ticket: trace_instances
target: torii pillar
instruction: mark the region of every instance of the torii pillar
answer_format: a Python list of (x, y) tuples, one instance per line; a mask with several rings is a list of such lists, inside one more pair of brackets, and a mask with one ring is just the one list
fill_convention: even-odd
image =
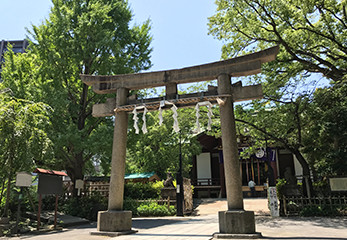
[[(274, 61), (280, 47), (276, 46), (255, 53), (222, 61), (184, 68), (164, 71), (107, 76), (101, 76), (81, 75), (82, 81), (86, 84), (92, 86), (95, 93), (102, 94), (117, 93), (116, 99), (112, 98), (106, 100), (106, 103), (93, 105), (93, 117), (115, 116), (115, 122), (112, 159), (111, 179), (110, 183), (108, 211), (99, 212), (97, 229), (101, 234), (105, 232), (113, 232), (113, 235), (131, 233), (131, 211), (123, 211), (124, 182), (126, 149), (127, 127), (128, 112), (132, 111), (134, 105), (144, 103), (135, 99), (135, 102), (127, 97), (129, 90), (134, 90), (162, 86), (166, 86), (167, 94), (166, 98), (160, 100), (169, 100), (182, 105), (181, 107), (194, 106), (184, 101), (180, 102), (180, 99), (203, 99), (205, 95), (207, 99), (213, 99), (217, 102), (221, 97), (220, 106), (221, 126), (225, 173), (226, 189), (228, 205), (228, 210), (219, 212), (219, 221), (220, 233), (214, 234), (214, 238), (255, 238), (261, 236), (255, 232), (254, 212), (243, 210), (243, 203), (241, 179), (239, 168), (239, 162), (233, 106), (233, 102), (257, 99), (262, 97), (261, 85), (247, 86), (231, 85), (231, 77), (247, 76), (260, 73), (262, 63)], [(218, 78), (218, 93), (208, 92), (204, 95), (197, 93), (177, 96), (177, 84), (190, 83), (212, 80)], [(149, 99), (151, 104), (155, 103), (159, 108), (159, 99)]]
[(230, 75), (226, 74), (220, 74), (218, 77), (218, 95), (231, 95), (231, 97), (226, 98), (220, 105), (220, 113), (221, 129), (225, 178), (228, 211), (219, 211), (218, 215), (219, 219), (219, 233), (214, 234), (214, 238), (246, 238), (256, 238), (261, 237), (261, 234), (255, 232), (255, 220), (253, 211), (244, 211), (243, 201), (242, 182), (239, 167), (239, 158), (237, 142), (236, 130), (233, 103), (233, 94)]
[[(127, 141), (128, 119), (128, 112), (117, 112), (115, 115), (115, 121), (112, 152), (111, 172), (109, 190), (108, 211), (98, 211), (97, 232), (91, 234), (96, 234), (105, 235), (105, 231), (110, 236), (115, 236), (133, 233), (137, 231), (132, 230), (132, 212), (123, 210), (124, 183), (125, 171), (126, 147)], [(116, 98), (116, 108), (127, 103), (127, 101), (129, 90), (125, 88), (118, 88)]]

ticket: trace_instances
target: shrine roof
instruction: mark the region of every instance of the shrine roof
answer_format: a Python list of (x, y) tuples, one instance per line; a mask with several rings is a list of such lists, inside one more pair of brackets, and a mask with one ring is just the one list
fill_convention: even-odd
[(34, 171), (34, 173), (48, 174), (52, 175), (63, 176), (68, 176), (65, 172), (52, 170), (48, 170), (40, 168), (36, 168)]
[(153, 177), (155, 174), (156, 176), (155, 172), (151, 172), (147, 173), (135, 173), (127, 174), (125, 175), (125, 179), (144, 179)]

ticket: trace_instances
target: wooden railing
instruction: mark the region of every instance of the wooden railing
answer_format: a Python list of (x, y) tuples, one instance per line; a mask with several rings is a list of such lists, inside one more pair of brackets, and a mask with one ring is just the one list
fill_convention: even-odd
[(197, 186), (219, 186), (220, 184), (220, 179), (218, 178), (200, 178), (196, 179), (192, 179), (192, 185)]

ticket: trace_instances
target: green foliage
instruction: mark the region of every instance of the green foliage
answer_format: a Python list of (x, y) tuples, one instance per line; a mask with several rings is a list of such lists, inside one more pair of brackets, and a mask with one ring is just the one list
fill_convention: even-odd
[(342, 215), (341, 214), (342, 212), (340, 207), (324, 205), (322, 206), (315, 205), (311, 205), (311, 206), (304, 207), (300, 212), (300, 215), (305, 217), (314, 216), (325, 217), (329, 216), (329, 217)]
[[(162, 126), (159, 125), (159, 120), (158, 116), (159, 112), (151, 112), (146, 114), (148, 134), (136, 134), (132, 127), (128, 133), (127, 156), (127, 172), (144, 172), (155, 171), (160, 178), (166, 178), (167, 172), (175, 172), (178, 170), (179, 158), (179, 148), (180, 134), (174, 132), (172, 126), (173, 126), (172, 111), (163, 111), (164, 122)], [(182, 134), (181, 135), (182, 148), (183, 170), (185, 176), (188, 176), (191, 166), (191, 157), (201, 151), (200, 145), (192, 133), (194, 128), (195, 118), (193, 115), (193, 109), (178, 109), (178, 119)], [(130, 122), (130, 126), (134, 125)], [(141, 114), (138, 118), (141, 119)]]
[(159, 198), (161, 188), (158, 187), (159, 183), (155, 185), (151, 183), (143, 183), (139, 182), (135, 183), (131, 182), (129, 182), (125, 184), (124, 189), (124, 196), (125, 198), (136, 199), (142, 199), (140, 200), (149, 199), (155, 199)]
[(286, 180), (284, 179), (277, 179), (276, 187), (277, 195), (277, 196), (279, 200), (283, 200), (284, 193), (283, 190), (284, 192), (284, 187), (286, 184)]
[(249, 0), (217, 0), (217, 13), (210, 18), (209, 28), (211, 34), (226, 42), (223, 48), (223, 58), (276, 45), (281, 45), (281, 50), (277, 62), (269, 64), (263, 70), (272, 82), (280, 86), (286, 83), (289, 77), (295, 78), (306, 71), (311, 73), (318, 72), (335, 81), (340, 80), (346, 73), (346, 38), (346, 23), (345, 12), (346, 0), (309, 1), (261, 0), (257, 1)]
[[(126, 210), (131, 210), (134, 216), (170, 216), (175, 215), (176, 211), (173, 205), (169, 208), (165, 205), (159, 205), (152, 199), (158, 199), (160, 196), (161, 190), (163, 186), (163, 181), (158, 181), (154, 183), (135, 183), (129, 182), (125, 184), (124, 193), (125, 198), (123, 208)], [(137, 200), (147, 200), (144, 202), (140, 202)]]
[(40, 163), (40, 166), (55, 169), (66, 169), (72, 180), (81, 179), (85, 173), (93, 173), (94, 169), (91, 160), (100, 162), (104, 170), (108, 174), (113, 132), (113, 118), (95, 118), (91, 116), (93, 103), (104, 102), (107, 96), (96, 94), (80, 80), (80, 74), (117, 74), (132, 73), (147, 69), (151, 66), (150, 58), (151, 48), (150, 24), (148, 20), (142, 25), (129, 26), (132, 16), (127, 1), (119, 0), (54, 0), (49, 17), (38, 26), (33, 26), (29, 33), (32, 40), (27, 54), (8, 54), (5, 60), (2, 76), (4, 86), (11, 88), (14, 95), (31, 101), (42, 102), (50, 106), (53, 110), (49, 115), (49, 120), (52, 124), (46, 129), (47, 136), (53, 143), (54, 157)]
[(51, 146), (47, 135), (43, 130), (49, 123), (48, 117), (50, 110), (47, 105), (41, 103), (37, 103), (0, 94), (0, 151), (1, 155), (0, 159), (2, 164), (6, 168), (1, 168), (7, 172), (11, 171), (13, 173), (20, 170), (22, 171), (31, 169), (36, 162), (42, 161), (47, 156), (46, 154)]
[(132, 215), (134, 216), (138, 216), (137, 208), (141, 205), (141, 203), (134, 199), (127, 198), (125, 199), (124, 200), (123, 205), (123, 209), (126, 210), (132, 211)]
[(313, 184), (313, 188), (316, 194), (316, 195), (321, 196), (329, 196), (331, 194), (330, 185), (328, 179), (322, 179), (324, 180), (314, 182)]
[[(0, 188), (1, 192), (0, 201), (1, 206), (6, 216), (8, 211), (11, 197), (11, 192), (16, 189), (13, 188), (13, 181), (16, 172), (23, 171), (31, 171), (32, 167), (50, 157), (51, 149), (52, 145), (50, 140), (44, 130), (50, 123), (48, 117), (50, 113), (50, 109), (47, 105), (13, 97), (4, 92), (5, 89), (2, 83), (0, 86), (0, 164), (3, 166), (0, 170)], [(6, 198), (5, 202), (2, 198)]]
[(152, 183), (151, 184), (152, 188), (156, 189), (156, 191), (160, 192), (161, 190), (164, 186), (163, 181), (157, 181)]
[(315, 168), (317, 176), (321, 177), (338, 175), (342, 176), (347, 174), (347, 163), (345, 159), (347, 148), (347, 134), (345, 130), (347, 127), (347, 79), (336, 83), (330, 88), (319, 89), (314, 93), (314, 97), (310, 107), (308, 116), (311, 122), (307, 130), (307, 134), (304, 140), (305, 147), (304, 150), (307, 155), (310, 162)]
[[(262, 74), (247, 79), (254, 83), (262, 83), (264, 93), (266, 100), (240, 105), (236, 110), (236, 114), (242, 124), (238, 124), (240, 134), (259, 140), (270, 140), (292, 152), (296, 156), (303, 168), (304, 175), (310, 175), (308, 162), (320, 172), (338, 173), (342, 174), (345, 164), (339, 171), (335, 166), (342, 163), (342, 158), (345, 147), (343, 140), (337, 140), (342, 147), (334, 150), (332, 139), (337, 137), (336, 133), (344, 127), (344, 111), (339, 115), (342, 106), (328, 101), (326, 108), (328, 115), (320, 114), (319, 108), (312, 106), (312, 101), (320, 100), (312, 94), (321, 78), (317, 73), (331, 81), (332, 85), (339, 84), (347, 73), (346, 56), (347, 58), (346, 33), (346, 0), (306, 1), (262, 0), (258, 1), (246, 0), (216, 0), (217, 12), (210, 18), (209, 29), (211, 34), (224, 41), (222, 58), (226, 58), (260, 50), (276, 45), (280, 45), (280, 51), (275, 61), (263, 65)], [(322, 97), (318, 106), (322, 106), (327, 98)], [(336, 114), (337, 118), (332, 120), (332, 111)], [(245, 134), (242, 130), (246, 128), (250, 131)], [(328, 126), (337, 131), (328, 131)], [(331, 90), (335, 87), (330, 87), (322, 92)], [(264, 145), (264, 143), (255, 143), (255, 145)], [(302, 154), (304, 149), (307, 155)], [(336, 125), (342, 125), (341, 129)], [(328, 139), (323, 135), (329, 135)]]
[(63, 212), (70, 215), (88, 219), (88, 220), (95, 221), (97, 220), (97, 215), (98, 211), (102, 211), (107, 210), (107, 198), (97, 194), (94, 194), (90, 196), (85, 196), (81, 198), (71, 198), (65, 201), (62, 207)]
[(149, 204), (144, 204), (140, 205), (137, 209), (139, 216), (172, 216), (176, 214), (176, 209), (173, 207), (175, 206), (170, 206), (168, 210), (168, 207), (164, 205), (159, 205), (156, 203), (153, 202)]
[(125, 199), (124, 204), (123, 206), (124, 210), (128, 210), (132, 211), (133, 216), (172, 216), (176, 214), (176, 210), (174, 206), (170, 206), (169, 209), (167, 205), (160, 205), (154, 201), (149, 200), (145, 202), (140, 202), (136, 200), (132, 199)]

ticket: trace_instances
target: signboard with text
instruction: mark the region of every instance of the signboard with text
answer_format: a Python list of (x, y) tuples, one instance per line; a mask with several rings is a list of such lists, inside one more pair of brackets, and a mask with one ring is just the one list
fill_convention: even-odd
[(32, 183), (32, 175), (26, 172), (19, 172), (18, 174), (17, 172), (16, 179), (16, 186), (21, 187), (30, 187)]
[(269, 204), (271, 216), (275, 217), (279, 217), (279, 210), (278, 203), (277, 192), (276, 187), (270, 187), (268, 188)]
[(50, 195), (48, 194), (57, 195), (61, 195), (63, 192), (63, 188), (62, 177), (60, 176), (41, 174), (39, 176), (38, 189), (38, 193), (41, 194), (45, 194)]
[(347, 180), (346, 176), (345, 178), (340, 177), (342, 178), (330, 178), (329, 180), (331, 191), (347, 191)]

